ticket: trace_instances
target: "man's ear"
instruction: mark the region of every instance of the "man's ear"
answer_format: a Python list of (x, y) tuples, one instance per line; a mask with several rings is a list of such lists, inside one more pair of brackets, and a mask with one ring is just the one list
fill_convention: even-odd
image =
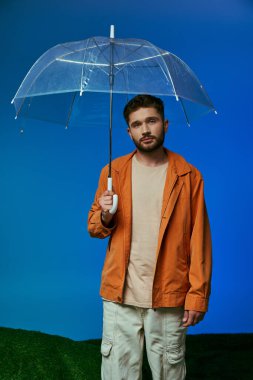
[(169, 123), (168, 119), (167, 118), (164, 122), (164, 129), (165, 133), (168, 131)]
[(129, 127), (126, 129), (128, 134), (132, 140), (133, 140), (131, 132)]

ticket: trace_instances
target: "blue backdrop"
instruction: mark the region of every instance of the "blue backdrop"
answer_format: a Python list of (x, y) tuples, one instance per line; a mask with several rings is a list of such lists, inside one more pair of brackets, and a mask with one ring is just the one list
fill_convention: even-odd
[[(253, 109), (252, 105), (253, 25), (253, 3), (248, 0), (215, 0), (211, 1), (195, 0), (120, 1), (116, 0), (100, 1), (63, 0), (47, 1), (1, 1), (0, 10), (1, 57), (0, 86), (0, 326), (38, 330), (79, 340), (101, 337), (102, 323), (102, 305), (99, 293), (100, 279), (107, 241), (90, 238), (87, 232), (87, 214), (94, 197), (100, 170), (107, 162), (107, 127), (77, 128), (65, 130), (63, 126), (35, 121), (14, 120), (15, 112), (10, 103), (20, 83), (33, 63), (49, 48), (61, 42), (80, 40), (93, 36), (108, 35), (110, 23), (116, 26), (116, 37), (145, 39), (179, 56), (194, 70), (206, 88), (218, 111), (218, 115), (210, 114), (193, 123), (190, 128), (185, 125), (171, 125), (166, 138), (166, 147), (181, 154), (202, 172), (205, 182), (205, 195), (212, 229), (214, 266), (210, 306), (203, 322), (189, 329), (189, 333), (252, 332), (252, 256), (252, 154), (252, 137)], [(113, 157), (129, 153), (134, 147), (126, 132), (126, 126), (121, 114), (123, 110), (116, 108), (115, 112)]]

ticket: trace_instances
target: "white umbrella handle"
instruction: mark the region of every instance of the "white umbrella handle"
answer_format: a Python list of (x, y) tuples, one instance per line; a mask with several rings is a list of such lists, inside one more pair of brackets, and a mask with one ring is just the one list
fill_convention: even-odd
[[(115, 214), (117, 210), (118, 204), (118, 196), (119, 195), (115, 194), (113, 196), (113, 203), (112, 207), (109, 211), (110, 214)], [(108, 177), (108, 182), (107, 187), (108, 191), (112, 191), (112, 178), (110, 177)]]

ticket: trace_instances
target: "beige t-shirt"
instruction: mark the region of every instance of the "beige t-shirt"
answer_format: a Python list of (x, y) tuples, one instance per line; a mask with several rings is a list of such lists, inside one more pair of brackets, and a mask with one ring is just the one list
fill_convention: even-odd
[(152, 308), (152, 291), (155, 268), (156, 260), (156, 252), (161, 216), (163, 193), (168, 166), (168, 161), (164, 164), (154, 167), (147, 166), (141, 163), (137, 159), (135, 154), (132, 159), (132, 236), (130, 256), (123, 297), (123, 303), (125, 304), (148, 308)]

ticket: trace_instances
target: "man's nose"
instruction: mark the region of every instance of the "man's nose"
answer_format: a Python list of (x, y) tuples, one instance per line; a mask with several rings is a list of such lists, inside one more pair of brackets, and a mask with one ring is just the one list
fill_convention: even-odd
[(150, 131), (149, 127), (147, 123), (143, 123), (142, 126), (142, 134), (146, 134), (151, 132)]

